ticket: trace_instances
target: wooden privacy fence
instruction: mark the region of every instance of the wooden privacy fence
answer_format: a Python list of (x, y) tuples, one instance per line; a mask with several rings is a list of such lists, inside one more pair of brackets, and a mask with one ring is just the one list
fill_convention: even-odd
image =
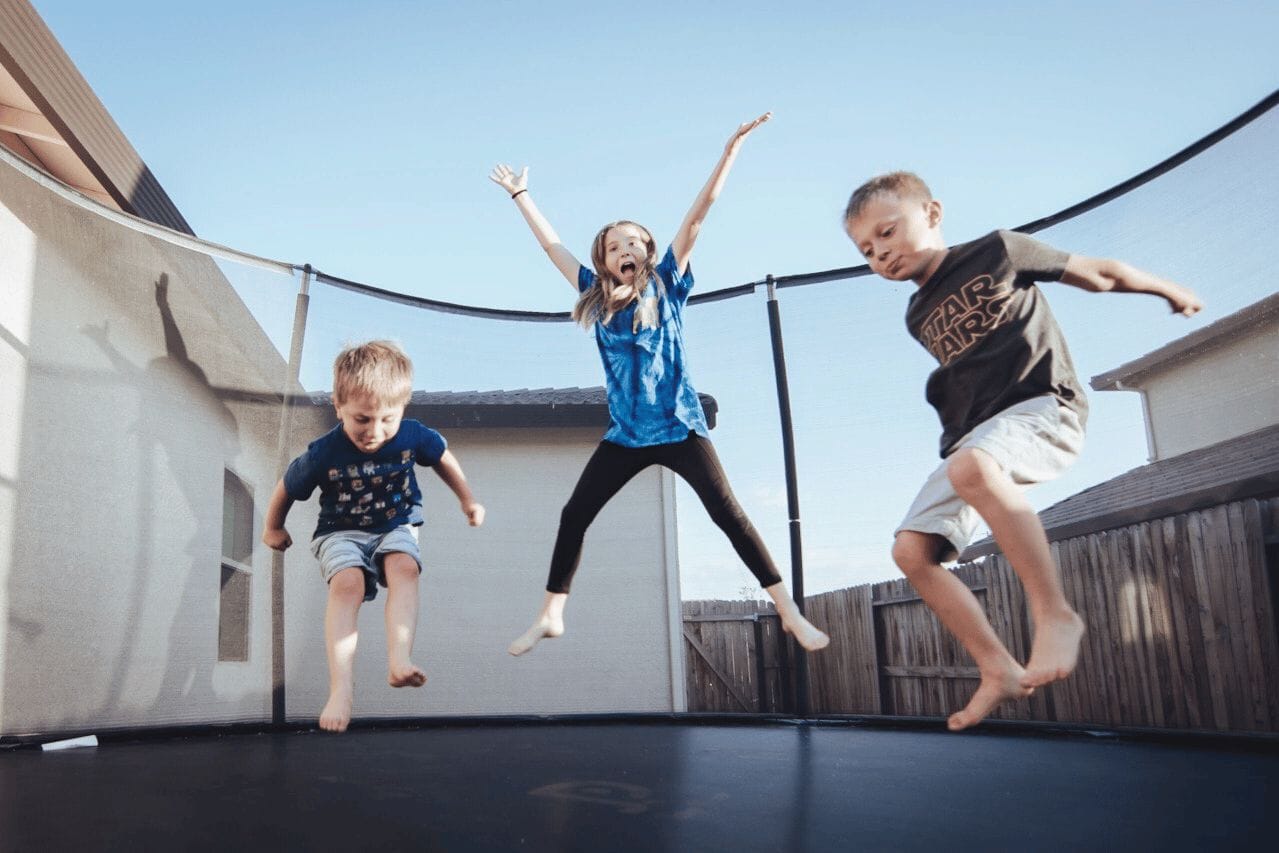
[[(1069, 599), (1088, 624), (1077, 669), (1069, 679), (1039, 690), (1028, 701), (1001, 706), (995, 717), (1108, 725), (1235, 731), (1279, 732), (1279, 650), (1276, 597), (1279, 586), (1279, 499), (1243, 501), (1051, 543)], [(944, 716), (966, 704), (978, 682), (974, 663), (903, 579), (824, 593), (805, 600), (808, 617), (832, 636), (831, 647), (809, 656), (810, 701), (813, 712)], [(752, 602), (686, 602), (684, 606), (689, 711), (783, 712), (793, 707), (789, 665), (772, 607)], [(1032, 635), (1022, 587), (1005, 559), (1000, 554), (953, 570), (976, 593), (998, 635), (1020, 661), (1027, 660)]]

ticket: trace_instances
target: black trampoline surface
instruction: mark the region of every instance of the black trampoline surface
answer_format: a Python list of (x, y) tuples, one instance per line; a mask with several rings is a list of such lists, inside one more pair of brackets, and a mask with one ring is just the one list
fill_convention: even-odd
[(305, 730), (148, 737), (54, 752), (20, 748), (0, 752), (0, 849), (7, 851), (113, 850), (768, 851), (916, 850), (1273, 850), (1279, 827), (1275, 793), (1279, 756), (1275, 739), (1182, 738), (1164, 739), (990, 726), (959, 735), (928, 725), (857, 721), (731, 720), (663, 716), (467, 722), (455, 721), (355, 728), (340, 736)]

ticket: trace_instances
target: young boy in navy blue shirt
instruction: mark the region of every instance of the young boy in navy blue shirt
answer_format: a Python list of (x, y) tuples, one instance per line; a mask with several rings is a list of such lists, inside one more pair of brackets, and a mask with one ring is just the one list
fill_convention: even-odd
[[(844, 216), (845, 229), (876, 274), (894, 281), (912, 280), (917, 286), (906, 313), (909, 331), (940, 363), (927, 382), (926, 395), (942, 419), (941, 463), (925, 484), (894, 536), (893, 558), (928, 605), (977, 662), (982, 681), (968, 705), (948, 718), (949, 729), (960, 730), (978, 723), (1004, 701), (1027, 697), (1035, 688), (1069, 676), (1074, 669), (1085, 625), (1066, 600), (1043, 526), (1023, 495), (1022, 487), (1054, 478), (1079, 455), (1088, 406), (1062, 335), (1035, 281), (1060, 281), (1089, 291), (1146, 293), (1164, 298), (1174, 312), (1190, 317), (1203, 306), (1192, 291), (1120, 262), (1065, 253), (1016, 232), (1000, 231), (948, 249), (941, 235), (942, 207), (921, 179), (908, 172), (895, 172), (867, 181), (852, 194)], [(975, 534), (979, 520), (984, 520), (1024, 586), (1035, 629), (1030, 658), (1024, 669), (1001, 642), (972, 592), (940, 563), (957, 557)]]
[(474, 499), (460, 465), (438, 432), (402, 415), (412, 393), (412, 363), (399, 347), (384, 340), (347, 348), (335, 359), (333, 397), (339, 425), (309, 445), (307, 452), (293, 460), (271, 495), (264, 524), (263, 542), (281, 552), (293, 543), (283, 524), (293, 501), (307, 500), (318, 486), (320, 493), (320, 516), (311, 546), (329, 588), (325, 619), (325, 639), (331, 690), (319, 720), (322, 730), (344, 732), (351, 718), (358, 611), (363, 601), (374, 600), (378, 583), (387, 588), (386, 621), (389, 684), (394, 687), (421, 687), (427, 675), (410, 660), (418, 613), (417, 581), (422, 569), (417, 533), (423, 521), (421, 492), (416, 479), (415, 464), (432, 467), (455, 494), (471, 526), (482, 525), (485, 509)]

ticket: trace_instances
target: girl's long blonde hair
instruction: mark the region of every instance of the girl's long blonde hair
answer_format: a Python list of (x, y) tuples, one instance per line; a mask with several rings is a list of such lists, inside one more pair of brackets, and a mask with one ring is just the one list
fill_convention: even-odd
[[(650, 281), (656, 282), (658, 300), (664, 297), (664, 286), (654, 270), (657, 262), (655, 241), (647, 228), (631, 220), (620, 220), (605, 225), (594, 238), (591, 250), (591, 260), (597, 278), (596, 285), (582, 292), (572, 312), (572, 318), (585, 328), (590, 329), (597, 320), (607, 325), (615, 314), (626, 308), (633, 299), (639, 299), (641, 307), (645, 305), (644, 295)], [(629, 224), (643, 231), (647, 256), (637, 269), (634, 278), (636, 285), (634, 291), (628, 294), (622, 290), (625, 285), (608, 271), (606, 263), (606, 239), (610, 229)], [(640, 325), (657, 326), (656, 306), (652, 312), (636, 311), (633, 331), (637, 331)]]

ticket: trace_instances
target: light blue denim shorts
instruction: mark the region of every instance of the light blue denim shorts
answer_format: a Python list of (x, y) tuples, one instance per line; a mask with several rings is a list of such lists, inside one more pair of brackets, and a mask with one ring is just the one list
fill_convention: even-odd
[[(951, 453), (966, 448), (977, 448), (990, 455), (1017, 484), (1025, 486), (1054, 479), (1079, 457), (1085, 433), (1075, 412), (1062, 406), (1054, 396), (1040, 396), (1011, 406), (978, 425), (957, 442)], [(939, 535), (949, 543), (938, 559), (943, 562), (954, 560), (973, 540), (983, 521), (977, 512), (957, 495), (947, 475), (948, 458), (931, 473), (894, 535), (906, 530)]]
[(311, 551), (317, 558), (322, 576), (327, 584), (340, 571), (347, 568), (359, 568), (364, 572), (365, 601), (376, 599), (377, 585), (387, 586), (382, 560), (388, 553), (405, 553), (415, 560), (420, 574), (423, 568), (418, 541), (420, 526), (402, 525), (384, 533), (339, 530), (313, 539), (311, 543)]

